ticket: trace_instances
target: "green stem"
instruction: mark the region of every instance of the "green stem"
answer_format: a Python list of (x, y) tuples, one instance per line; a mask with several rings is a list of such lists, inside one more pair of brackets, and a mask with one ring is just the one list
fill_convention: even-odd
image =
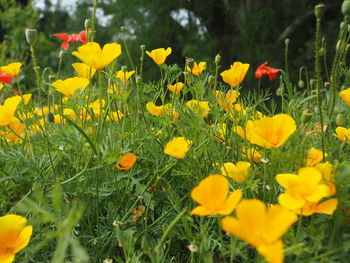
[(96, 18), (96, 12), (98, 4), (98, 0), (94, 0), (94, 3), (92, 17), (92, 22), (91, 41), (93, 41), (95, 36), (95, 32)]

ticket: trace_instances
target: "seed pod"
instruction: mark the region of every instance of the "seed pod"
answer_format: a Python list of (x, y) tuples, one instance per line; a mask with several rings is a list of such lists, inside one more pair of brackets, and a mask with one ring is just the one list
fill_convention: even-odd
[(26, 28), (25, 31), (26, 39), (28, 43), (31, 47), (34, 47), (36, 45), (38, 37), (38, 34), (36, 29), (28, 28)]
[(324, 15), (325, 14), (326, 6), (323, 4), (319, 4), (314, 7), (314, 12), (315, 16), (317, 19), (321, 19)]

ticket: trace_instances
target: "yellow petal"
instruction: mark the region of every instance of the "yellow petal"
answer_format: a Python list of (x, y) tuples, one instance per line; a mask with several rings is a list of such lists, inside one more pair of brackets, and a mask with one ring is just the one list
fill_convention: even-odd
[(290, 209), (292, 210), (301, 208), (304, 204), (305, 202), (304, 200), (300, 198), (296, 198), (291, 195), (287, 193), (283, 193), (278, 196), (278, 200), (279, 204), (286, 208)]
[(206, 207), (202, 206), (197, 206), (197, 207), (193, 209), (190, 213), (190, 215), (196, 215), (203, 216), (212, 215), (213, 213), (213, 211)]
[(284, 255), (283, 242), (279, 240), (278, 241), (272, 244), (260, 246), (258, 247), (257, 248), (258, 253), (262, 255), (266, 260), (269, 263), (282, 263), (284, 259)]
[(218, 211), (217, 215), (218, 214), (226, 215), (231, 214), (238, 204), (241, 199), (242, 195), (242, 191), (240, 190), (236, 190), (230, 194), (226, 201), (224, 205), (224, 208), (219, 211)]

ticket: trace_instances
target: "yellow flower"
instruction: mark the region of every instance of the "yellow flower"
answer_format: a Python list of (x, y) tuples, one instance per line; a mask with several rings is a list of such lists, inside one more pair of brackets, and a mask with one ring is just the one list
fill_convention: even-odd
[(255, 163), (259, 163), (262, 156), (262, 154), (254, 148), (247, 148), (243, 147), (242, 151), (243, 153), (243, 157), (244, 157), (249, 160), (253, 161)]
[(109, 88), (107, 90), (108, 93), (111, 94), (118, 96), (122, 96), (124, 92), (124, 88), (123, 86), (125, 85), (119, 85), (116, 83), (112, 83), (114, 84), (110, 84)]
[(24, 124), (17, 118), (15, 116), (7, 126), (6, 125), (7, 130), (6, 132), (0, 131), (0, 135), (3, 135), (3, 138), (8, 141), (13, 141), (13, 142), (17, 141), (18, 138), (23, 136), (21, 136), (25, 128)]
[(187, 66), (187, 71), (191, 72), (193, 75), (197, 76), (199, 75), (205, 70), (206, 66), (206, 62), (200, 62), (198, 65), (195, 61), (194, 64), (192, 68), (191, 68)]
[(0, 91), (2, 89), (4, 85), (1, 83), (0, 84)]
[(307, 201), (315, 203), (319, 201), (323, 198), (329, 196), (330, 191), (329, 187), (321, 182), (322, 176), (320, 172), (315, 168), (309, 167), (299, 169), (298, 175), (294, 174), (278, 174), (276, 177), (277, 182), (284, 188), (286, 189), (286, 192), (279, 195), (278, 200), (281, 205), (289, 209), (299, 209), (304, 206)]
[(296, 214), (300, 214), (305, 216), (309, 216), (315, 213), (325, 214), (330, 215), (332, 215), (335, 210), (336, 209), (338, 204), (338, 200), (336, 198), (332, 198), (332, 199), (327, 200), (320, 203), (305, 202), (304, 206), (303, 207), (299, 209), (293, 210)]
[(336, 171), (334, 166), (328, 162), (323, 162), (325, 163), (319, 163), (314, 166), (322, 175), (323, 180), (326, 181), (330, 182), (334, 182), (334, 178), (336, 175)]
[(245, 181), (248, 174), (249, 167), (252, 165), (248, 162), (240, 161), (236, 163), (236, 165), (232, 163), (224, 163), (220, 169), (222, 175), (227, 176), (231, 178), (238, 183), (242, 183)]
[(120, 161), (116, 164), (116, 168), (120, 170), (130, 170), (133, 166), (135, 163), (137, 159), (136, 155), (130, 152), (129, 152), (125, 154), (118, 160)]
[(296, 129), (296, 124), (293, 118), (286, 114), (278, 114), (272, 117), (265, 117), (261, 119), (257, 120), (248, 120), (245, 128), (247, 140), (254, 144), (261, 146), (267, 149), (277, 148), (283, 145), (289, 137)]
[(229, 118), (233, 121), (238, 121), (243, 118), (242, 117), (246, 116), (247, 112), (245, 108), (240, 104), (234, 104), (229, 110)]
[(338, 138), (341, 142), (345, 142), (349, 144), (350, 142), (350, 128), (338, 127), (335, 129), (336, 133), (334, 134), (333, 135)]
[(18, 75), (20, 71), (20, 69), (22, 65), (22, 63), (18, 62), (14, 62), (12, 63), (11, 63), (6, 66), (4, 66), (0, 67), (0, 71), (1, 70), (6, 73), (14, 77)]
[(193, 112), (199, 114), (201, 118), (205, 118), (207, 115), (210, 109), (209, 104), (209, 102), (205, 101), (191, 100), (187, 102), (186, 101), (186, 106), (190, 108)]
[(124, 116), (122, 112), (119, 110), (116, 112), (112, 112), (108, 115), (106, 119), (108, 120), (112, 120), (116, 122), (117, 122)]
[(236, 207), (241, 198), (242, 194), (242, 190), (237, 190), (233, 192), (229, 195), (229, 182), (224, 176), (220, 175), (210, 175), (204, 179), (192, 190), (191, 195), (193, 200), (201, 205), (193, 209), (190, 214), (203, 216), (220, 214), (225, 215), (231, 214)]
[(184, 87), (184, 83), (180, 82), (175, 83), (173, 86), (172, 84), (168, 84), (167, 87), (172, 93), (174, 93), (176, 89), (176, 94), (179, 94), (183, 88)]
[(25, 105), (27, 105), (29, 102), (32, 96), (32, 94), (24, 94), (21, 96)]
[(347, 105), (348, 106), (350, 107), (350, 88), (348, 88), (340, 92), (339, 93), (340, 96)]
[(116, 77), (123, 83), (125, 83), (135, 72), (136, 71), (123, 72), (125, 71), (119, 70), (117, 73)]
[(19, 104), (22, 100), (23, 99), (19, 96), (12, 96), (14, 97), (10, 97), (5, 100), (3, 105), (0, 105), (0, 126), (5, 126), (9, 124), (13, 119), (14, 118), (14, 114)]
[(98, 43), (94, 42), (88, 42), (88, 43), (79, 47), (77, 51), (72, 52), (72, 54), (80, 59), (81, 61), (97, 70), (101, 70), (102, 69), (109, 64), (116, 58), (121, 55), (121, 45), (116, 43), (112, 43), (104, 45), (103, 50)]
[[(306, 166), (312, 166), (322, 161), (323, 157), (323, 152), (317, 149), (312, 147), (309, 151), (306, 162)], [(325, 154), (325, 156), (328, 156), (328, 154)]]
[(292, 212), (278, 205), (274, 205), (267, 208), (265, 204), (261, 201), (256, 199), (251, 199), (247, 200), (242, 200), (238, 205), (236, 209), (236, 217), (227, 216), (222, 219), (221, 223), (223, 230), (245, 241), (256, 248), (258, 253), (262, 255), (269, 263), (283, 263), (284, 255), (283, 243), (280, 239), (281, 237), (293, 223), (297, 221), (297, 216)]
[(172, 50), (169, 46), (166, 50), (164, 48), (160, 48), (152, 50), (151, 52), (147, 51), (146, 50), (146, 54), (152, 58), (154, 62), (158, 65), (164, 64), (167, 57), (168, 56), (171, 54)]
[(225, 141), (225, 139), (227, 131), (227, 127), (225, 123), (220, 123), (222, 124), (218, 123), (220, 124), (214, 125), (211, 126), (215, 128), (215, 133), (216, 133), (215, 137), (215, 141), (220, 142), (221, 142), (221, 143)]
[(54, 82), (51, 84), (57, 91), (61, 93), (68, 98), (75, 95), (76, 91), (79, 89), (85, 89), (89, 83), (89, 80), (84, 78), (76, 77), (72, 77), (74, 78), (68, 78), (64, 80), (58, 80)]
[(152, 102), (148, 102), (146, 105), (146, 110), (147, 108), (148, 112), (154, 116), (162, 116), (167, 113), (170, 112), (171, 106), (171, 104), (167, 104), (159, 106), (157, 106)]
[(90, 103), (88, 107), (93, 110), (93, 113), (98, 116), (99, 115), (101, 114), (101, 108), (103, 108), (105, 106), (106, 102), (103, 98), (102, 100), (99, 99), (95, 100), (94, 102)]
[(28, 245), (33, 231), (32, 226), (26, 226), (27, 220), (23, 217), (16, 215), (11, 214), (4, 216), (0, 217), (0, 263), (9, 263), (13, 262), (16, 253), (17, 253)]
[(220, 91), (215, 91), (215, 96), (219, 105), (220, 106), (226, 111), (228, 111), (233, 105), (239, 96), (240, 94), (239, 92), (233, 89), (231, 89), (226, 94), (222, 94), (224, 93)]
[(72, 65), (76, 72), (80, 78), (84, 78), (90, 80), (94, 75), (96, 71), (96, 69), (84, 63), (73, 63)]
[(187, 140), (183, 137), (174, 137), (172, 140), (167, 143), (164, 149), (164, 153), (178, 159), (183, 159), (188, 151), (189, 150), (189, 146), (191, 142), (192, 141)]
[(248, 70), (250, 65), (248, 64), (244, 64), (240, 62), (234, 62), (234, 63), (229, 70), (227, 70), (223, 71), (220, 75), (222, 76), (224, 82), (225, 82), (231, 86), (231, 87), (235, 87), (237, 86), (243, 81)]

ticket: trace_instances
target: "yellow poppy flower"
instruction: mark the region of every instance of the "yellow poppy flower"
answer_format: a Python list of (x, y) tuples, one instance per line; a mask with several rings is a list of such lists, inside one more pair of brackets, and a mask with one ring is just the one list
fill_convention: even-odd
[(0, 67), (0, 71), (1, 70), (6, 73), (14, 77), (18, 75), (20, 71), (20, 69), (22, 65), (22, 63), (18, 62), (14, 62), (12, 63), (11, 63), (6, 66), (4, 66)]
[(337, 133), (333, 134), (333, 135), (338, 138), (341, 142), (345, 142), (349, 144), (350, 142), (350, 128), (338, 127), (335, 129), (335, 132)]
[(116, 165), (116, 168), (120, 170), (130, 170), (133, 166), (135, 163), (137, 159), (136, 155), (132, 153), (128, 152), (121, 157)]
[(123, 72), (125, 71), (119, 70), (117, 73), (116, 77), (123, 83), (125, 83), (135, 72), (136, 71)]
[(146, 108), (148, 112), (154, 116), (162, 116), (167, 113), (170, 112), (171, 106), (171, 104), (167, 104), (159, 106), (156, 106), (153, 102), (149, 102), (146, 104)]
[(272, 117), (265, 117), (261, 119), (257, 120), (247, 120), (245, 131), (246, 131), (246, 138), (250, 143), (258, 145), (263, 147), (267, 149), (277, 148), (283, 145), (289, 137), (296, 129), (296, 124), (293, 118), (286, 114), (278, 114)]
[(23, 217), (16, 215), (11, 214), (4, 216), (0, 217), (0, 262), (5, 263), (10, 263), (14, 261), (15, 255), (21, 250), (27, 246), (30, 240), (33, 230), (32, 226), (26, 226), (27, 220)]
[[(321, 162), (323, 158), (323, 152), (317, 149), (312, 147), (309, 151), (306, 162), (306, 166), (312, 166)], [(325, 154), (325, 156), (328, 156), (328, 154)]]
[(108, 120), (112, 120), (116, 122), (117, 122), (124, 116), (122, 112), (119, 110), (116, 112), (110, 112), (110, 113), (107, 117), (106, 119)]
[(121, 45), (116, 43), (111, 43), (104, 45), (103, 50), (98, 43), (94, 42), (88, 42), (88, 43), (79, 47), (77, 51), (72, 52), (73, 55), (77, 57), (83, 62), (88, 65), (97, 70), (101, 70), (115, 59), (121, 54)]
[(293, 210), (296, 214), (300, 214), (304, 216), (309, 216), (315, 213), (323, 214), (332, 215), (337, 207), (338, 203), (338, 201), (335, 197), (331, 199), (327, 200), (320, 203), (305, 202), (304, 206), (303, 207), (299, 209)]
[(285, 193), (280, 194), (278, 198), (279, 203), (283, 206), (289, 209), (299, 209), (304, 206), (305, 202), (312, 202), (314, 203), (319, 201), (323, 198), (329, 196), (330, 191), (329, 187), (325, 184), (321, 182), (322, 178), (322, 174), (315, 168), (312, 167), (300, 168), (297, 175), (295, 174), (279, 174), (276, 176), (276, 180), (282, 187), (286, 189)]
[(101, 114), (101, 108), (103, 108), (105, 106), (106, 102), (103, 98), (102, 100), (99, 99), (95, 100), (94, 102), (90, 103), (88, 107), (93, 110), (93, 113), (98, 116), (99, 115)]
[(278, 205), (274, 205), (267, 208), (265, 204), (261, 201), (256, 199), (250, 199), (246, 200), (242, 200), (238, 205), (236, 209), (236, 217), (226, 216), (221, 220), (221, 224), (224, 231), (245, 241), (256, 248), (257, 252), (263, 256), (269, 263), (282, 263), (284, 258), (283, 242), (280, 240), (281, 236), (285, 233), (292, 224), (297, 221), (297, 216), (292, 212)]
[(74, 78), (68, 78), (64, 80), (58, 80), (54, 82), (51, 84), (56, 90), (57, 91), (61, 93), (65, 96), (69, 98), (75, 95), (77, 90), (80, 89), (85, 89), (89, 83), (89, 80), (84, 78), (76, 77), (72, 77)]
[(245, 181), (248, 174), (248, 171), (251, 165), (249, 162), (240, 161), (236, 163), (236, 165), (232, 163), (225, 163), (221, 166), (220, 170), (222, 175), (227, 176), (231, 178), (236, 182), (238, 183), (242, 183)]
[(257, 149), (253, 148), (247, 148), (243, 147), (242, 149), (243, 155), (246, 159), (254, 162), (255, 163), (259, 163), (261, 159), (262, 155)]
[(19, 96), (12, 96), (14, 97), (10, 97), (5, 100), (3, 105), (0, 105), (0, 126), (5, 126), (9, 124), (13, 119), (14, 118), (14, 114), (19, 104), (22, 100), (23, 99)]
[(191, 100), (187, 102), (186, 101), (186, 106), (190, 108), (193, 112), (198, 114), (201, 118), (205, 118), (207, 115), (210, 109), (209, 104), (209, 102), (205, 101)]
[(151, 52), (147, 51), (146, 50), (146, 54), (152, 58), (154, 62), (158, 65), (164, 64), (167, 57), (168, 56), (171, 54), (172, 50), (169, 46), (166, 50), (164, 48), (160, 48), (152, 50)]
[(220, 106), (227, 112), (233, 105), (239, 96), (240, 94), (239, 92), (233, 89), (230, 89), (225, 95), (223, 92), (219, 91), (215, 91), (215, 96), (219, 105)]
[(339, 95), (347, 105), (348, 106), (350, 107), (350, 88), (348, 88), (344, 90), (340, 92), (339, 91)]
[(96, 69), (84, 63), (73, 63), (72, 65), (76, 72), (79, 77), (82, 78), (86, 79), (91, 80), (91, 79), (94, 75), (96, 71)]
[(198, 65), (195, 61), (194, 64), (192, 68), (191, 69), (188, 65), (187, 67), (187, 71), (191, 72), (193, 75), (197, 76), (201, 74), (206, 68), (206, 62), (200, 62)]
[(223, 71), (220, 75), (222, 76), (224, 82), (225, 82), (228, 84), (232, 87), (236, 87), (243, 81), (248, 70), (250, 65), (248, 64), (244, 64), (240, 62), (234, 62), (233, 66), (232, 64), (229, 70), (227, 70)]
[(11, 121), (6, 127), (6, 131), (0, 131), (0, 135), (2, 135), (5, 140), (14, 142), (21, 137), (22, 137), (22, 134), (25, 128), (25, 126), (18, 118), (14, 117)]
[(174, 137), (172, 140), (167, 143), (164, 149), (164, 153), (178, 159), (183, 159), (188, 151), (191, 143), (192, 142), (188, 140), (183, 137)]
[(167, 87), (173, 94), (176, 90), (176, 95), (180, 93), (184, 86), (184, 83), (180, 82), (175, 83), (174, 85), (170, 84), (167, 85)]
[(242, 192), (241, 190), (237, 190), (233, 192), (229, 195), (229, 182), (224, 176), (220, 175), (210, 175), (204, 179), (192, 190), (191, 195), (193, 200), (201, 205), (193, 209), (190, 214), (203, 216), (220, 214), (225, 215), (231, 214), (236, 207), (239, 201), (241, 200)]
[(29, 102), (32, 96), (32, 94), (24, 94), (21, 96), (23, 100), (25, 105), (27, 105)]

